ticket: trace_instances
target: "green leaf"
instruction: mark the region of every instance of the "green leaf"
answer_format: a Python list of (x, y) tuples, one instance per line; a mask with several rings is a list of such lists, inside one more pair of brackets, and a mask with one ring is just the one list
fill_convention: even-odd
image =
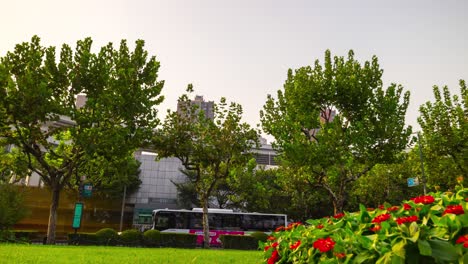
[(406, 244), (407, 244), (405, 239), (402, 239), (402, 240), (392, 246), (392, 251), (395, 255), (400, 257), (404, 259), (405, 257), (405, 248)]
[(432, 250), (430, 245), (428, 241), (424, 240), (420, 240), (419, 239), (418, 244), (419, 253), (424, 256), (431, 256), (432, 254)]
[(430, 240), (428, 241), (432, 249), (432, 256), (436, 259), (442, 261), (452, 262), (457, 260), (459, 256), (455, 247), (455, 246), (450, 243), (446, 241), (436, 240)]
[(415, 243), (418, 241), (420, 232), (420, 229), (417, 223), (416, 222), (412, 222), (409, 227), (410, 240)]

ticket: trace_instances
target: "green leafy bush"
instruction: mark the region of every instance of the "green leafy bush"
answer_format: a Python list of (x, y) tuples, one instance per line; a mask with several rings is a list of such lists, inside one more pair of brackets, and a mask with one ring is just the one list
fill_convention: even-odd
[(229, 249), (250, 250), (254, 250), (258, 249), (258, 241), (259, 241), (256, 237), (248, 235), (221, 235), (220, 238), (221, 241), (224, 249)]
[(17, 186), (9, 184), (0, 184), (0, 230), (5, 230), (10, 228), (19, 221), (27, 215), (27, 210), (23, 201), (24, 200), (23, 193), (20, 192)]
[(255, 238), (259, 241), (265, 242), (267, 241), (268, 235), (266, 233), (260, 231), (254, 232), (249, 235)]
[(141, 232), (137, 230), (133, 229), (129, 229), (131, 230), (126, 230), (121, 233), (120, 236), (120, 241), (125, 245), (131, 245), (136, 246), (140, 245), (141, 241)]
[(104, 228), (96, 232), (96, 234), (99, 244), (106, 245), (115, 245), (118, 238), (118, 234), (114, 229), (110, 228)]
[(168, 247), (187, 248), (195, 248), (196, 246), (197, 235), (193, 234), (179, 233), (160, 233), (160, 245), (164, 247)]
[(278, 228), (268, 239), (267, 243), (262, 243), (264, 250), (264, 261), (269, 263), (441, 263), (468, 263), (468, 209), (467, 205), (468, 189), (459, 187), (457, 193), (432, 193), (428, 195), (416, 197), (404, 202), (401, 206), (393, 206), (389, 204), (385, 204), (376, 209), (360, 206), (360, 211), (352, 213), (347, 212), (327, 218), (308, 220), (306, 225), (299, 223), (292, 223), (285, 227)]
[(99, 244), (99, 240), (96, 234), (94, 233), (69, 233), (68, 236), (68, 244), (71, 245), (97, 245)]
[(143, 237), (145, 245), (152, 247), (158, 246), (160, 245), (161, 235), (160, 231), (156, 230), (148, 230), (144, 232)]

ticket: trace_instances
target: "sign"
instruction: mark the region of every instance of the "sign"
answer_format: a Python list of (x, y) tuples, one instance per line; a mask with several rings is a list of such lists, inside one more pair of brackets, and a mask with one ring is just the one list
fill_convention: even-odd
[(72, 228), (76, 229), (80, 228), (81, 224), (81, 221), (83, 209), (83, 203), (75, 203), (75, 206), (73, 219)]
[(419, 185), (419, 181), (418, 178), (408, 178), (407, 181), (408, 187), (413, 187)]
[[(210, 239), (210, 245), (213, 246), (222, 246), (220, 238), (221, 235), (242, 235), (246, 234), (242, 231), (233, 231), (215, 230), (211, 230), (209, 231)], [(189, 233), (197, 235), (197, 243), (198, 245), (202, 245), (204, 240), (203, 231), (201, 230), (189, 230)]]
[(83, 196), (84, 198), (88, 198), (92, 196), (92, 185), (89, 183), (85, 183), (83, 186)]

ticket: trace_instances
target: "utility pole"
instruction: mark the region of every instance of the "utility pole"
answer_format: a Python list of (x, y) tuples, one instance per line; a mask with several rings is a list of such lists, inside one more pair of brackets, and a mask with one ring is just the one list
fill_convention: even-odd
[(422, 146), (420, 136), (420, 132), (417, 132), (418, 143), (419, 147), (419, 153), (421, 164), (422, 179), (423, 185), (423, 192), (425, 196), (426, 194), (426, 180), (424, 168), (424, 159), (422, 150)]
[(123, 222), (124, 211), (125, 207), (126, 193), (126, 184), (124, 187), (122, 203), (121, 212), (120, 221), (119, 232), (122, 232)]

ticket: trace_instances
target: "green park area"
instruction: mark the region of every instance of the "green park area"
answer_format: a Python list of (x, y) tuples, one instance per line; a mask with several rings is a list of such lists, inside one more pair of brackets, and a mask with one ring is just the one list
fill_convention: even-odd
[(225, 250), (185, 249), (163, 248), (143, 248), (84, 246), (55, 246), (33, 245), (9, 244), (0, 244), (0, 263), (9, 263), (14, 264), (33, 263), (37, 264), (46, 263), (88, 263), (92, 264), (123, 263), (165, 263), (169, 264), (204, 263), (261, 263), (261, 252), (257, 251)]
[[(170, 103), (177, 104), (177, 110), (167, 110), (164, 118), (160, 113), (166, 92), (165, 81), (159, 76), (161, 64), (145, 47), (145, 41), (110, 43), (98, 48), (90, 37), (77, 41), (76, 48), (64, 43), (61, 47), (45, 46), (39, 36), (33, 36), (29, 42), (20, 43), (0, 58), (0, 243), (0, 263), (328, 263), (460, 263), (468, 263), (468, 128), (468, 89), (464, 80), (458, 80), (457, 88), (442, 86), (425, 87), (433, 97), (417, 106), (417, 126), (411, 125), (406, 120), (410, 106), (410, 90), (392, 80), (387, 85), (377, 55), (364, 59), (352, 50), (338, 56), (325, 49), (323, 58), (313, 61), (307, 66), (284, 70), (283, 83), (277, 83), (278, 90), (250, 103), (262, 105), (258, 112), (258, 124), (245, 123), (243, 106), (222, 95), (209, 109), (203, 109), (192, 98), (196, 88), (191, 84)], [(151, 152), (153, 162), (169, 159), (177, 160), (177, 174), (169, 174), (184, 180), (172, 181), (170, 185), (160, 184), (161, 172), (153, 167), (152, 174), (140, 174), (144, 167), (137, 156), (144, 151)], [(249, 218), (249, 226), (233, 218), (220, 220), (207, 208), (234, 213), (256, 212), (284, 215), (283, 227), (265, 218)], [(154, 205), (168, 205), (170, 200), (176, 208), (198, 208), (201, 216), (193, 229), (188, 227), (196, 218), (183, 218), (183, 214), (159, 215)], [(230, 235), (221, 238), (217, 248), (210, 249), (210, 232), (221, 231), (243, 232), (244, 236)], [(270, 149), (274, 157), (262, 153), (263, 135), (273, 138)], [(143, 185), (143, 179), (151, 181), (172, 199), (157, 197), (155, 188)], [(18, 226), (24, 218), (33, 219), (28, 226)], [(131, 211), (128, 223), (123, 225), (125, 210)], [(136, 216), (138, 202), (147, 211)], [(25, 183), (35, 176), (38, 183), (32, 187)], [(176, 225), (179, 219), (186, 219), (186, 227)], [(131, 196), (141, 190), (148, 197)], [(260, 163), (262, 157), (269, 160), (268, 166)], [(40, 196), (37, 188), (48, 193)], [(244, 250), (248, 240), (251, 250)]]

